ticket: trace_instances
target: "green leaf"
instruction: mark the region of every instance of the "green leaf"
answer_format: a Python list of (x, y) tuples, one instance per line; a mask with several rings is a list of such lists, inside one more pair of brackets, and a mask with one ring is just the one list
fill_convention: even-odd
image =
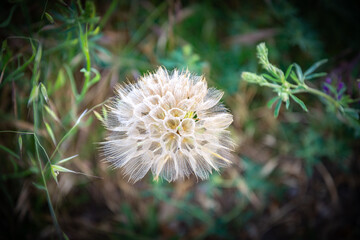
[(107, 111), (107, 110), (103, 105), (102, 110), (102, 111), (105, 121), (107, 118), (107, 114), (108, 116)]
[(18, 159), (20, 159), (19, 155), (15, 153), (15, 152), (8, 148), (2, 145), (0, 145), (0, 149), (4, 150), (5, 151), (11, 155)]
[(46, 102), (48, 102), (49, 98), (48, 100), (48, 97), (47, 91), (44, 85), (42, 84), (44, 83), (40, 83), (40, 86), (41, 92)]
[(93, 111), (94, 114), (99, 121), (104, 122), (104, 120), (102, 116), (96, 111)]
[(322, 59), (324, 60), (321, 60), (313, 64), (310, 68), (305, 71), (304, 76), (306, 76), (314, 72), (314, 71), (329, 60), (325, 59)]
[[(31, 41), (30, 41), (33, 53), (31, 57), (21, 66), (16, 69), (16, 70), (12, 72), (5, 78), (4, 82), (9, 82), (11, 80), (15, 80), (20, 74), (25, 74), (22, 71), (34, 60), (36, 53), (36, 49), (34, 45), (33, 45)], [(15, 77), (16, 75), (17, 77)]]
[(19, 134), (18, 141), (20, 152), (22, 152), (23, 143), (22, 138), (21, 134), (20, 136)]
[(67, 65), (65, 63), (64, 67), (70, 81), (71, 88), (75, 97), (78, 98), (79, 96), (79, 94), (77, 90), (75, 81), (71, 68)]
[(50, 108), (45, 105), (44, 107), (45, 109), (52, 118), (56, 121), (60, 123), (60, 119), (56, 116), (55, 112), (53, 112)]
[(269, 75), (270, 74), (262, 74), (263, 77), (274, 82), (281, 82), (281, 80)]
[(286, 80), (291, 72), (292, 68), (293, 68), (294, 64), (291, 64), (288, 68), (285, 74), (285, 80)]
[(8, 43), (7, 45), (7, 40), (5, 39), (2, 43), (1, 52), (6, 50)]
[(94, 36), (95, 35), (96, 35), (100, 32), (100, 28), (98, 25), (90, 34)]
[(290, 94), (290, 97), (301, 106), (304, 111), (308, 112), (308, 110), (306, 106), (303, 101), (298, 98), (294, 95)]
[(46, 190), (45, 186), (38, 184), (34, 182), (32, 182), (33, 185), (40, 190)]
[(277, 96), (275, 97), (274, 97), (268, 101), (267, 106), (268, 108), (272, 108), (273, 105), (276, 101), (277, 100), (281, 98)]
[(37, 98), (38, 94), (38, 86), (36, 85), (34, 85), (31, 91), (27, 105), (29, 106), (32, 102), (33, 101)]
[(36, 53), (34, 66), (34, 70), (38, 71), (40, 64), (40, 63), (42, 56), (42, 46), (40, 43), (39, 45)]
[(294, 63), (294, 64), (296, 71), (297, 76), (299, 81), (302, 83), (304, 82), (304, 76), (300, 66), (298, 64)]
[(8, 16), (6, 20), (5, 20), (1, 23), (0, 24), (0, 28), (7, 27), (9, 24), (12, 18), (14, 12), (18, 5), (13, 5), (13, 6), (10, 10), (9, 16)]
[(274, 113), (274, 117), (277, 118), (278, 117), (281, 106), (282, 101), (280, 100), (282, 99), (279, 99), (275, 107)]
[(345, 93), (346, 89), (346, 86), (343, 86), (341, 90), (338, 92), (337, 91), (337, 96), (341, 96)]
[(53, 132), (49, 124), (45, 121), (46, 122), (44, 122), (48, 133), (51, 138), (54, 145), (56, 146), (56, 140)]
[(294, 81), (295, 82), (298, 84), (302, 84), (301, 83), (298, 78), (295, 72), (291, 72), (290, 76)]
[(58, 172), (55, 172), (54, 168), (53, 170), (53, 165), (51, 165), (50, 168), (52, 176), (57, 184), (58, 184), (58, 182), (57, 178)]
[(306, 80), (308, 80), (316, 78), (322, 77), (327, 75), (327, 73), (323, 72), (321, 73), (317, 73), (311, 74), (305, 77)]
[(57, 90), (65, 84), (65, 75), (63, 69), (60, 69), (56, 80), (54, 89), (55, 91)]
[(52, 169), (55, 171), (61, 172), (74, 173), (78, 173), (74, 171), (58, 165), (52, 165)]
[(85, 4), (85, 10), (84, 15), (86, 18), (90, 18), (90, 19), (94, 17), (95, 17), (96, 10), (94, 2), (90, 1), (86, 1)]
[(288, 98), (286, 101), (286, 109), (288, 109), (290, 104), (290, 102)]
[(69, 238), (64, 232), (62, 233), (65, 240), (69, 240)]
[(61, 164), (66, 162), (78, 156), (78, 154), (75, 155), (61, 160), (56, 164)]
[(54, 24), (54, 20), (52, 16), (47, 12), (45, 12), (45, 15), (48, 21), (52, 24)]
[(337, 89), (332, 85), (325, 82), (324, 85), (328, 87), (331, 93), (333, 93), (335, 96), (337, 93)]

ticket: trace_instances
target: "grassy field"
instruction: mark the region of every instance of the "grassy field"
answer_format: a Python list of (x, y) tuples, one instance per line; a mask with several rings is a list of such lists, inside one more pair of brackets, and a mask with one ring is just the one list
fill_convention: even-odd
[[(360, 239), (360, 140), (360, 47), (360, 4), (356, 1), (210, 1), (121, 1), (55, 1), (5, 0), (0, 2), (0, 118), (0, 239)], [(150, 171), (141, 181), (134, 184), (128, 181), (121, 169), (114, 169), (104, 159), (99, 143), (105, 140), (107, 132), (102, 123), (108, 114), (105, 105), (114, 94), (114, 88), (118, 83), (134, 82), (143, 75), (154, 71), (160, 66), (170, 69), (188, 70), (207, 79), (208, 85), (224, 91), (222, 102), (233, 115), (234, 120), (229, 129), (236, 144), (232, 166), (211, 174), (209, 179), (201, 181), (194, 176), (170, 183), (162, 179), (156, 181)]]

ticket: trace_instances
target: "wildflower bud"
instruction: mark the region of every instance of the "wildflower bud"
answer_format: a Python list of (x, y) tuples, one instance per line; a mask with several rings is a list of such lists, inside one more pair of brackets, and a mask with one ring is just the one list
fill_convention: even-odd
[(242, 78), (243, 79), (248, 82), (253, 83), (259, 83), (264, 82), (264, 81), (263, 77), (257, 75), (253, 73), (247, 72), (243, 72), (241, 76)]
[(122, 85), (117, 88), (117, 95), (108, 108), (107, 116), (104, 123), (109, 132), (107, 139), (102, 144), (102, 149), (107, 161), (111, 162), (114, 167), (121, 167), (130, 180), (135, 182), (143, 178), (150, 169), (156, 178), (162, 177), (170, 182), (179, 179), (187, 177), (193, 174), (202, 179), (206, 179), (214, 168), (217, 172), (222, 167), (229, 165), (234, 144), (226, 128), (232, 123), (233, 117), (223, 105), (219, 103), (223, 93), (213, 88), (208, 89), (206, 81), (203, 77), (191, 75), (188, 71), (182, 72), (175, 70), (170, 73), (165, 69), (160, 68), (155, 72), (143, 77), (135, 84)]
[(288, 101), (289, 97), (289, 94), (285, 92), (279, 92), (278, 94), (282, 100), (284, 102)]

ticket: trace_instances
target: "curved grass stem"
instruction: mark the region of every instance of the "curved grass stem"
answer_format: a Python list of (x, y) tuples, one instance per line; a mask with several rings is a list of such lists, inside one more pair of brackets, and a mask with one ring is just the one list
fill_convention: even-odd
[(45, 175), (43, 169), (41, 160), (40, 156), (38, 143), (36, 137), (36, 135), (39, 125), (38, 104), (38, 101), (34, 100), (33, 103), (33, 107), (34, 127), (34, 139), (36, 155), (37, 160), (40, 173), (41, 173), (41, 178), (44, 186), (44, 190), (45, 190), (50, 213), (57, 233), (59, 239), (63, 239), (62, 232), (62, 231), (59, 224), (52, 204), (49, 192), (47, 186)]

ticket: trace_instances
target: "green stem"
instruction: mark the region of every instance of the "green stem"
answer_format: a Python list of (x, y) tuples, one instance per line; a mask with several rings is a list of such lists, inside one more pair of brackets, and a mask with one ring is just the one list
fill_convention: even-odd
[(45, 191), (48, 204), (52, 219), (56, 229), (57, 234), (59, 239), (63, 239), (62, 235), (62, 231), (58, 222), (57, 219), (51, 200), (49, 192), (47, 186), (46, 180), (42, 166), (42, 165), (40, 157), (38, 144), (36, 140), (36, 135), (38, 128), (39, 124), (39, 120), (37, 104), (37, 100), (36, 98), (33, 102), (33, 106), (34, 126), (34, 137), (35, 147), (38, 164), (39, 169), (41, 173), (41, 176)]
[(56, 153), (59, 149), (59, 148), (63, 142), (67, 139), (75, 128), (76, 128), (77, 124), (75, 124), (63, 137), (59, 142), (56, 147), (49, 159), (50, 159), (50, 161), (52, 160)]
[(77, 103), (80, 103), (83, 99), (87, 91), (89, 86), (88, 85), (90, 80), (91, 74), (91, 62), (88, 43), (88, 38), (87, 27), (84, 34), (81, 26), (79, 22), (80, 35), (81, 45), (86, 61), (86, 72), (84, 73), (85, 79), (84, 84), (79, 97), (77, 100)]
[(110, 17), (116, 9), (119, 2), (118, 0), (113, 0), (108, 9), (102, 18), (99, 24), (100, 28), (103, 29), (103, 28), (109, 19)]
[(300, 90), (296, 90), (292, 92), (294, 93), (298, 93), (307, 92), (324, 98), (330, 102), (337, 108), (341, 107), (340, 106), (339, 102), (335, 100), (335, 99), (323, 92), (313, 88), (306, 86), (308, 85), (303, 85), (304, 89)]
[[(72, 128), (66, 133), (56, 146), (56, 147), (49, 159), (51, 161), (55, 155), (57, 153), (59, 149), (61, 144), (69, 137), (73, 130), (77, 127), (78, 123), (76, 124), (74, 124)], [(93, 107), (83, 115), (83, 117), (87, 116), (89, 114), (95, 109), (100, 106), (104, 105), (109, 100), (105, 100), (105, 101)]]

